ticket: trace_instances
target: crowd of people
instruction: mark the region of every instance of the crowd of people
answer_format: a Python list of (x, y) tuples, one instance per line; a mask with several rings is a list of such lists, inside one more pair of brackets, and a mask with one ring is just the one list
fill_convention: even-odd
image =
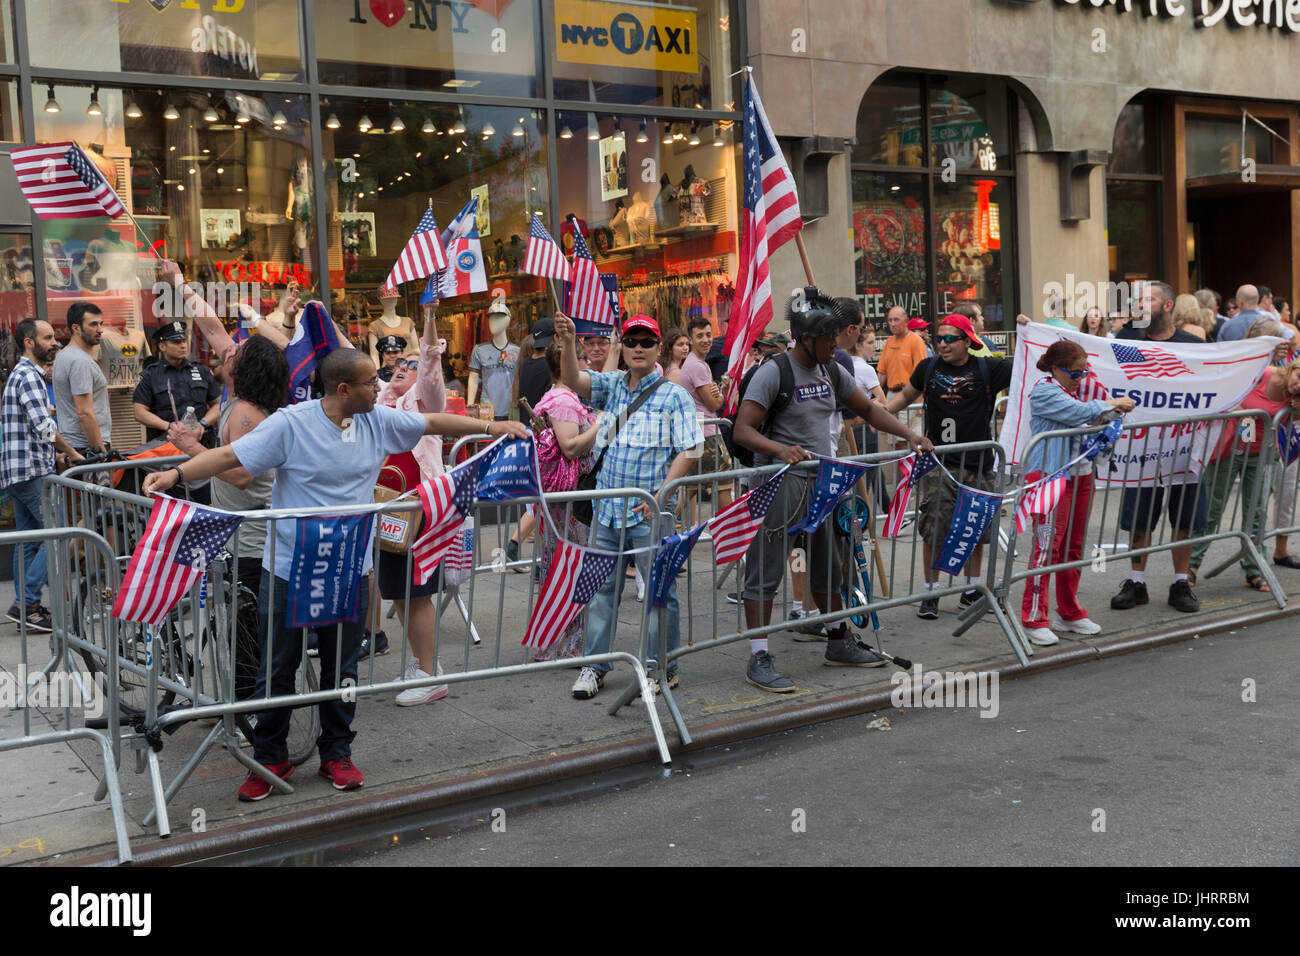
[[(443, 437), (482, 433), (520, 437), (533, 427), (543, 493), (596, 489), (590, 512), (556, 506), (538, 522), (535, 507), (515, 526), (506, 552), (510, 567), (545, 577), (560, 538), (620, 555), (587, 609), (538, 660), (605, 654), (615, 646), (619, 601), (629, 578), (643, 600), (656, 542), (647, 505), (599, 492), (633, 487), (652, 494), (680, 478), (729, 472), (741, 456), (760, 466), (881, 451), (935, 455), (944, 467), (920, 477), (917, 516), (926, 592), (945, 590), (933, 566), (936, 548), (954, 522), (958, 488), (1002, 488), (991, 448), (996, 399), (1012, 382), (1013, 361), (987, 343), (979, 304), (966, 302), (932, 323), (893, 306), (882, 343), (853, 298), (832, 298), (811, 287), (786, 308), (784, 329), (760, 336), (747, 356), (734, 421), (721, 421), (727, 381), (721, 336), (703, 316), (664, 331), (651, 315), (630, 315), (609, 335), (581, 334), (567, 315), (540, 319), (522, 346), (494, 341), (510, 315), (490, 314), (493, 355), (471, 355), (469, 386), (493, 404), (493, 422), (448, 413), (443, 342), (436, 336), (436, 304), (426, 307), (416, 355), (401, 341), (376, 340), (374, 356), (345, 342), (319, 362), (313, 399), (291, 404), (285, 347), (302, 304), (291, 289), (271, 315), (243, 319), (253, 333), (240, 343), (171, 262), (161, 267), (216, 359), (211, 369), (190, 359), (190, 331), (184, 322), (166, 322), (154, 334), (159, 361), (143, 373), (133, 396), (134, 418), (191, 459), (145, 479), (144, 492), (178, 493), (232, 512), (372, 502), (380, 467), (400, 472), (407, 490), (446, 471)], [(105, 452), (112, 430), (105, 377), (93, 357), (103, 321), (95, 305), (77, 302), (67, 312), (70, 344), (59, 351), (51, 324), (28, 319), (15, 332), (23, 353), (3, 391), (0, 483), (13, 499), (19, 530), (41, 527), (40, 481), (63, 465)], [(786, 471), (745, 558), (737, 594), (747, 629), (768, 628), (787, 573), (795, 595), (789, 622), (798, 639), (824, 641), (826, 666), (879, 667), (887, 662), (841, 619), (828, 628), (801, 618), (840, 611), (849, 573), (830, 520), (808, 533), (788, 530), (808, 511), (814, 485), (811, 472)], [(1264, 410), (1300, 409), (1300, 372), (1289, 305), (1255, 286), (1242, 285), (1221, 314), (1213, 292), (1178, 297), (1165, 282), (1145, 282), (1133, 321), (1090, 310), (1070, 327), (1119, 340), (1198, 343), (1271, 335), (1285, 340), (1242, 407)], [(1226, 437), (1212, 481), (1123, 489), (1119, 520), (1136, 554), (1112, 610), (1147, 604), (1145, 547), (1165, 510), (1176, 542), (1219, 526), (1238, 476), (1253, 533), (1275, 488), (1275, 521), (1291, 522), (1296, 470), (1265, 474), (1260, 434)], [(365, 626), (380, 601), (391, 602), (411, 645), (398, 706), (426, 704), (445, 695), (435, 641), (437, 576), (417, 584), (406, 555), (383, 550), (356, 621), (315, 630), (323, 686), (356, 679), (359, 659), (388, 651), (386, 636)], [(246, 522), (231, 545), (238, 580), (259, 597), (262, 657), (255, 695), (291, 693), (302, 644), (283, 623), (293, 542), (293, 522)], [(1079, 344), (1061, 339), (1038, 360), (1025, 414), (1032, 434), (1101, 424), (1134, 409), (1133, 399), (1107, 396)], [(1035, 514), (1031, 567), (1081, 561), (1095, 487), (1092, 461), (1074, 464), (1055, 513)], [(1102, 630), (1079, 601), (1079, 569), (1055, 573), (1056, 613), (1050, 615), (1048, 575), (1027, 579), (1020, 618), (1033, 644), (1055, 645), (1060, 631), (1094, 635)], [(320, 773), (340, 789), (358, 788), (364, 779), (351, 759), (353, 702), (321, 704)], [(51, 616), (41, 602), (45, 565), (39, 546), (23, 546), (24, 570), (9, 618), (48, 630)], [(286, 752), (288, 710), (260, 714), (252, 742), (256, 759), (283, 780), (293, 772)], [(673, 507), (680, 528), (693, 527), (730, 504), (738, 481), (697, 482)], [(1207, 544), (1174, 546), (1169, 605), (1186, 613), (1200, 608), (1193, 587)], [(778, 670), (768, 636), (750, 640), (745, 680), (764, 691), (789, 694), (797, 685)], [(1035, 442), (1021, 479), (1025, 484), (1055, 473), (1079, 457), (1080, 438)], [(650, 617), (649, 656), (680, 647), (680, 613), (675, 582), (668, 582), (666, 610)], [(866, 483), (876, 514), (885, 512), (902, 477), (893, 465), (870, 470)], [(979, 601), (987, 530), (963, 568), (962, 610)], [(602, 691), (608, 663), (581, 667), (570, 693), (587, 700)], [(244, 801), (269, 796), (271, 784), (254, 772), (239, 790)], [(915, 611), (922, 620), (939, 618), (939, 598), (926, 595)], [(521, 560), (522, 545), (541, 534), (538, 563)], [(1273, 563), (1300, 569), (1278, 536)], [(1267, 589), (1257, 567), (1245, 562), (1246, 585)], [(806, 570), (790, 568), (795, 547), (814, 557)], [(663, 673), (668, 688), (679, 685), (675, 660)]]

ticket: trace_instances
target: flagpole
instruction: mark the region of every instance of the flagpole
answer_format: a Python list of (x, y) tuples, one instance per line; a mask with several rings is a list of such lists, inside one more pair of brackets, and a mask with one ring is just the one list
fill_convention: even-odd
[(557, 314), (562, 314), (562, 309), (559, 298), (556, 291), (554, 279), (553, 277), (548, 277), (547, 279)]

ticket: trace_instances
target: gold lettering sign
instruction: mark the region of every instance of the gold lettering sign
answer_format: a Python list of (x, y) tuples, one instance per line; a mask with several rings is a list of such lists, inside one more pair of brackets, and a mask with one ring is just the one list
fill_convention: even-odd
[(699, 70), (695, 10), (623, 4), (596, 0), (555, 0), (556, 57), (565, 62), (696, 74)]

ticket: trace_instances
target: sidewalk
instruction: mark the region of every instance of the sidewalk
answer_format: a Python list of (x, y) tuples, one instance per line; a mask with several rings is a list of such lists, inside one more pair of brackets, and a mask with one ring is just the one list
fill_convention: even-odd
[[(397, 708), (390, 695), (359, 696), (352, 754), (366, 776), (365, 796), (451, 779), (650, 736), (650, 725), (638, 699), (611, 718), (605, 711), (632, 673), (617, 665), (603, 692), (594, 701), (576, 701), (568, 693), (576, 672), (567, 669), (453, 685), (448, 697), (423, 707)], [(83, 743), (28, 749), (0, 756), (0, 865), (62, 861), (112, 850), (113, 832), (107, 802), (93, 802), (99, 754)], [(798, 684), (797, 693), (778, 696), (762, 692), (743, 681), (749, 647), (742, 642), (683, 657), (676, 699), (690, 728), (859, 691), (889, 687), (894, 668), (863, 669), (822, 667), (824, 644), (796, 642), (784, 631), (770, 640), (779, 669)], [(1197, 587), (1203, 610), (1199, 615), (1180, 615), (1164, 603), (1172, 573), (1168, 554), (1152, 555), (1147, 571), (1151, 604), (1128, 612), (1111, 612), (1108, 603), (1127, 573), (1127, 562), (1112, 562), (1104, 573), (1084, 571), (1080, 597), (1104, 630), (1092, 640), (1062, 633), (1062, 647), (1078, 647), (1123, 635), (1140, 636), (1164, 624), (1191, 625), (1228, 612), (1275, 607), (1271, 596), (1245, 589), (1235, 568)], [(251, 821), (338, 804), (349, 799), (316, 775), (317, 758), (309, 758), (290, 779), (296, 792), (245, 805), (234, 798), (245, 770), (224, 750), (213, 750), (168, 807), (174, 833), (183, 833), (202, 820), (208, 834)], [(439, 659), (447, 672), (518, 663), (526, 659), (519, 643), (527, 618), (529, 575), (507, 573), (476, 578), (473, 610), (484, 644), (474, 648), (454, 607), (442, 616)], [(1010, 646), (988, 614), (961, 638), (952, 638), (958, 599), (944, 598), (939, 622), (919, 621), (912, 605), (881, 613), (883, 645), (930, 670), (976, 669), (1013, 660)], [(682, 622), (683, 641), (714, 635), (714, 600), (722, 629), (733, 633), (738, 610), (723, 595), (708, 585), (714, 567), (704, 548), (691, 561), (690, 619)], [(152, 805), (146, 776), (136, 774), (129, 749), (124, 749), (120, 776), (134, 844), (157, 842), (156, 832), (139, 824)], [(210, 725), (187, 724), (165, 740), (160, 759), (168, 782), (206, 735)], [(630, 579), (625, 590), (617, 649), (629, 650), (641, 609)], [(0, 625), (0, 667), (11, 679), (21, 659), (16, 625)], [(374, 661), (374, 681), (396, 679), (403, 661), (396, 639), (391, 653)], [(22, 734), (21, 712), (0, 711), (0, 738)], [(34, 670), (47, 658), (45, 635), (30, 635), (28, 655)], [(1300, 596), (1300, 573), (1275, 568), (1285, 588)], [(62, 712), (33, 714), (33, 729), (51, 728)], [(1232, 554), (1230, 543), (1213, 546), (1204, 569)], [(671, 745), (677, 740), (665, 704), (657, 707)], [(678, 578), (684, 615), (688, 605), (687, 577)], [(360, 683), (370, 681), (370, 662), (361, 662)], [(1012, 613), (1018, 613), (1021, 589), (1011, 594)], [(897, 584), (905, 584), (906, 571), (896, 569)], [(388, 620), (390, 638), (398, 632)]]

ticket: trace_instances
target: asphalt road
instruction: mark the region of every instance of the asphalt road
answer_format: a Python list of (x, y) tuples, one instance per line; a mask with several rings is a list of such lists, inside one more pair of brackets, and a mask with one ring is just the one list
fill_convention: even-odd
[[(1294, 619), (1010, 682), (998, 686), (997, 717), (980, 718), (979, 709), (911, 707), (835, 722), (681, 758), (672, 769), (641, 767), (428, 820), (383, 829), (261, 861), (282, 864), (380, 866), (653, 864), (664, 865), (952, 865), (1255, 866), (1300, 864), (1300, 689), (1300, 648)], [(870, 726), (880, 715), (889, 718), (888, 731)]]

